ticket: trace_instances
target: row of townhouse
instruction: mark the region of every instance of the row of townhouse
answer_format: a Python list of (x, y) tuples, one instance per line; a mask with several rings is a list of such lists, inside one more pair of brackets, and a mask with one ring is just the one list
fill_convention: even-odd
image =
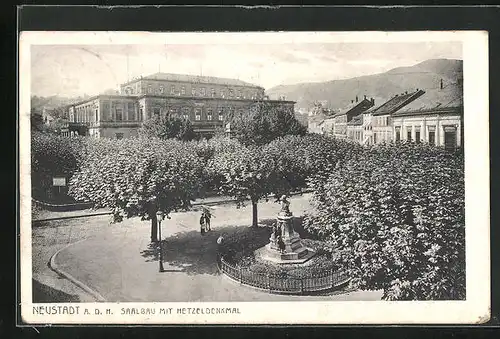
[(463, 146), (463, 99), (462, 88), (458, 82), (445, 87), (441, 83), (439, 87), (426, 90), (418, 89), (396, 95), (379, 105), (375, 105), (374, 100), (365, 98), (360, 101), (353, 102), (350, 106), (331, 117), (326, 118), (318, 124), (320, 133), (326, 134), (338, 138), (346, 138), (354, 140), (364, 145), (370, 145), (393, 141), (402, 141), (425, 142), (433, 145), (444, 146), (449, 149), (454, 149)]

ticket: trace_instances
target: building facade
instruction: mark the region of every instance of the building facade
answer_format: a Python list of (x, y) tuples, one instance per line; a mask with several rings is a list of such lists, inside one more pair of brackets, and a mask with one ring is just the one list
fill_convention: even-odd
[(419, 109), (407, 109), (394, 113), (393, 118), (393, 136), (394, 140), (401, 141), (425, 142), (432, 145), (443, 146), (448, 149), (455, 149), (463, 146), (463, 102), (461, 96), (447, 103)]
[(354, 117), (362, 113), (368, 109), (374, 106), (374, 98), (367, 99), (365, 95), (364, 100), (358, 101), (358, 97), (350, 103), (351, 105), (337, 113), (335, 117), (333, 129), (334, 132), (333, 135), (338, 138), (348, 138), (348, 125)]
[(295, 102), (283, 100), (268, 100), (262, 87), (250, 84), (239, 80), (211, 77), (161, 73), (157, 73), (150, 76), (138, 78), (120, 85), (120, 93), (116, 95), (99, 95), (69, 106), (69, 122), (85, 124), (88, 128), (88, 135), (95, 137), (121, 138), (137, 136), (141, 124), (155, 115), (167, 115), (189, 119), (193, 124), (195, 132), (204, 136), (208, 136), (214, 133), (216, 129), (222, 128), (235, 112), (244, 112), (254, 107), (256, 103), (263, 101), (285, 107), (293, 112)]

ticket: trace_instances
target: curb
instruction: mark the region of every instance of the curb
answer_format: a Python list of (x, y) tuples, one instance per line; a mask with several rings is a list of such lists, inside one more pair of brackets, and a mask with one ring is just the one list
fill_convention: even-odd
[(71, 282), (80, 288), (93, 297), (97, 301), (105, 303), (106, 299), (96, 291), (95, 291), (88, 286), (65, 271), (58, 267), (55, 261), (55, 257), (62, 251), (75, 244), (76, 244), (84, 241), (88, 239), (85, 239), (69, 244), (55, 252), (51, 257), (49, 261), (49, 268), (59, 275), (63, 277)]
[(69, 216), (65, 216), (49, 218), (41, 219), (33, 219), (32, 222), (34, 224), (47, 221), (60, 220), (70, 219), (88, 217), (105, 215), (109, 215), (113, 213), (111, 212), (95, 212), (97, 213), (81, 214)]

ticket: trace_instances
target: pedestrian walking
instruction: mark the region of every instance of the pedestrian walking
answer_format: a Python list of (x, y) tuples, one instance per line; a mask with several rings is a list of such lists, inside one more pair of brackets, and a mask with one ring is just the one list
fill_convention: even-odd
[(199, 221), (200, 223), (200, 231), (201, 235), (204, 235), (205, 231), (205, 216), (203, 212), (202, 214)]
[(206, 230), (209, 231), (211, 231), (211, 219), (212, 215), (209, 209), (205, 207), (203, 207), (203, 212), (205, 219)]

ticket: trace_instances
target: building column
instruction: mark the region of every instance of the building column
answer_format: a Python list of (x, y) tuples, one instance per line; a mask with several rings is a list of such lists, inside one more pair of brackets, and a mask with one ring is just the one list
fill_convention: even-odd
[(425, 116), (423, 120), (421, 123), (421, 130), (420, 135), (423, 142), (428, 142), (428, 133), (426, 123)]
[(438, 129), (439, 129), (439, 146), (444, 146), (445, 136), (444, 128), (440, 122)]

